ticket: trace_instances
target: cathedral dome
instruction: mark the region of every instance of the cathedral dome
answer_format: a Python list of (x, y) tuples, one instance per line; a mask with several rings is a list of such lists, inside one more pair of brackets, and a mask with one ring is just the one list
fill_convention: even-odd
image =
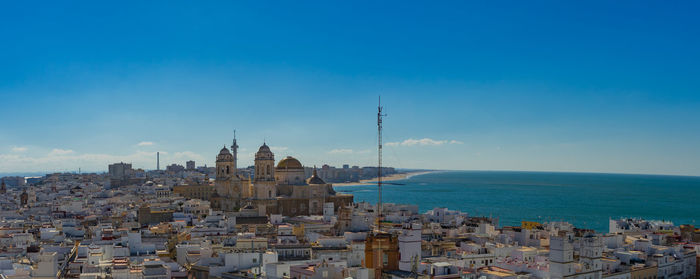
[(224, 146), (221, 150), (217, 157), (217, 162), (231, 162), (233, 161), (233, 157), (229, 150)]
[(229, 150), (224, 146), (220, 151), (219, 155), (231, 154)]
[(270, 148), (265, 144), (267, 143), (265, 143), (259, 148), (258, 152), (271, 152)]
[(264, 143), (259, 149), (257, 153), (255, 154), (255, 158), (256, 160), (260, 159), (265, 160), (274, 160), (274, 156), (269, 147)]
[(303, 167), (301, 163), (296, 158), (289, 156), (288, 156), (277, 163), (276, 169), (303, 169)]

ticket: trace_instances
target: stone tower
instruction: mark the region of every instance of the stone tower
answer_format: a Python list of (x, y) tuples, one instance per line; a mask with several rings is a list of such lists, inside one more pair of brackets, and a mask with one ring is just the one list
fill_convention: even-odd
[(235, 174), (235, 165), (233, 156), (225, 146), (224, 146), (217, 157), (216, 164), (216, 170), (215, 191), (221, 198), (220, 209), (224, 211), (230, 211), (235, 210), (240, 206), (241, 192), (241, 182)]
[(220, 181), (228, 180), (235, 175), (235, 165), (233, 156), (226, 147), (223, 147), (217, 157), (216, 162), (216, 180)]
[(259, 149), (255, 156), (255, 175), (254, 180), (255, 182), (272, 181), (274, 182), (274, 167), (275, 169), (274, 160), (274, 155), (271, 151), (269, 147), (264, 143)]
[(259, 199), (272, 199), (276, 197), (277, 193), (275, 185), (275, 174), (274, 155), (266, 144), (263, 144), (255, 155), (255, 172), (253, 184), (254, 192), (254, 198)]

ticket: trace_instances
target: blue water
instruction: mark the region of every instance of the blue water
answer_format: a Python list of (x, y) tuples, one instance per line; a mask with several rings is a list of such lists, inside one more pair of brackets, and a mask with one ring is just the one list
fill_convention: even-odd
[[(395, 182), (406, 185), (383, 185), (383, 201), (392, 203), (418, 204), (421, 212), (437, 207), (444, 207), (465, 212), (472, 216), (488, 216), (499, 217), (499, 226), (519, 225), (522, 220), (545, 222), (550, 221), (568, 221), (578, 227), (593, 229), (599, 232), (608, 232), (608, 218), (637, 217), (660, 220), (670, 220), (677, 224), (700, 224), (700, 177), (648, 175), (580, 173), (517, 172), (493, 171), (450, 171), (432, 173), (415, 176)], [(336, 191), (354, 194), (356, 202), (363, 201), (377, 203), (376, 185), (361, 186), (335, 186)]]

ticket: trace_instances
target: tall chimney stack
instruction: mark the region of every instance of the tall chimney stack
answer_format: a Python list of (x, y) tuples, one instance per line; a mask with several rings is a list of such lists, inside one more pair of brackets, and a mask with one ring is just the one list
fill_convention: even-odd
[(159, 165), (159, 152), (157, 152), (157, 170), (159, 171), (160, 170)]

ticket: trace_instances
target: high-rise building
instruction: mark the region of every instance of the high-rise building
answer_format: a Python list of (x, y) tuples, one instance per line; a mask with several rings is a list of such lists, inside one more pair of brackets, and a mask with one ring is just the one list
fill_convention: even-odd
[(191, 160), (186, 162), (186, 169), (189, 170), (195, 170), (195, 161)]
[(128, 177), (128, 176), (132, 171), (132, 164), (129, 164), (121, 162), (119, 163), (111, 164), (108, 166), (109, 174), (112, 179), (123, 179)]

